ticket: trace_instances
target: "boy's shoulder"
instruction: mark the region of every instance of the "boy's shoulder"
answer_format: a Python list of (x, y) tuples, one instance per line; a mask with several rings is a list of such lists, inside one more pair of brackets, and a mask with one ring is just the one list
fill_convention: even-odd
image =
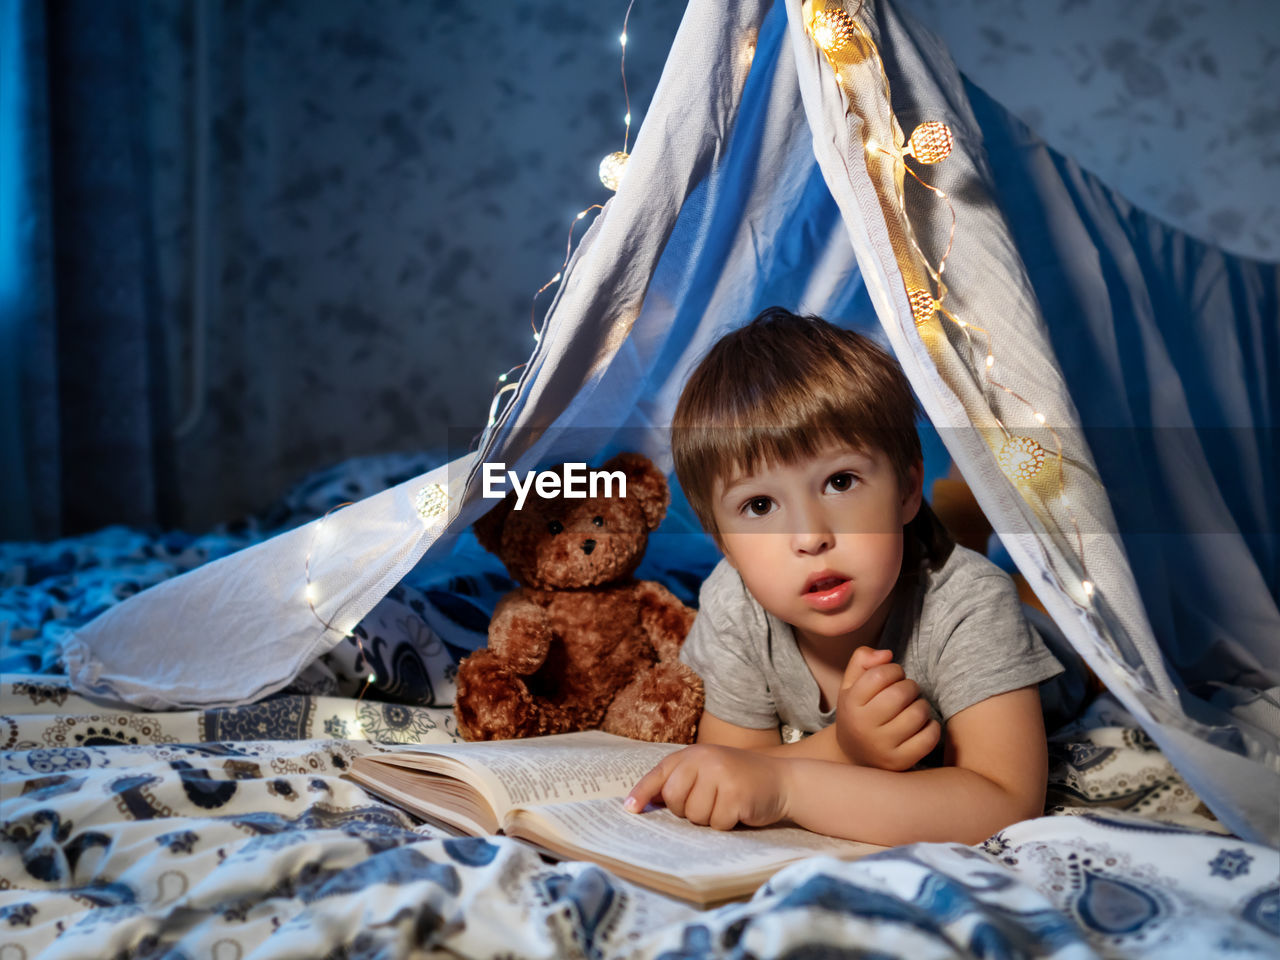
[(984, 555), (956, 543), (942, 567), (929, 571), (927, 591), (931, 594), (937, 593), (948, 594), (955, 592), (966, 593), (975, 588), (1000, 591), (1015, 589), (1010, 575)]
[(725, 558), (721, 559), (704, 581), (699, 592), (699, 613), (704, 613), (717, 620), (743, 626), (752, 625), (763, 626), (765, 622), (765, 611), (748, 589), (740, 574)]

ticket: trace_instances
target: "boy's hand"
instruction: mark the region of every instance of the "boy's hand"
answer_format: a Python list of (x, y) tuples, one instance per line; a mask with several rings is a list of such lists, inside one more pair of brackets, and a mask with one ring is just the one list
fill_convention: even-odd
[(739, 822), (749, 826), (763, 826), (786, 818), (788, 779), (785, 774), (786, 763), (750, 750), (706, 744), (692, 746), (669, 755), (639, 780), (626, 798), (625, 809), (637, 813), (658, 796), (672, 812), (695, 823), (723, 830), (730, 830)]
[(895, 771), (909, 770), (935, 747), (941, 735), (940, 723), (932, 718), (928, 702), (921, 697), (918, 685), (906, 677), (902, 666), (892, 662), (891, 651), (861, 646), (855, 650), (846, 669), (838, 699), (836, 722), (838, 743), (845, 755), (855, 764)]

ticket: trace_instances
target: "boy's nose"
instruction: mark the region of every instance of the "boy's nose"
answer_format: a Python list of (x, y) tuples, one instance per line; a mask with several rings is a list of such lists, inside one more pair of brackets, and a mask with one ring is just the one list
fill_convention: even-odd
[(797, 517), (798, 528), (792, 535), (793, 548), (796, 552), (810, 555), (820, 553), (831, 548), (834, 543), (834, 535), (830, 524), (820, 510), (810, 510)]
[(798, 532), (793, 535), (794, 549), (799, 553), (814, 555), (830, 549), (833, 544), (833, 538), (829, 531), (810, 531), (806, 532)]

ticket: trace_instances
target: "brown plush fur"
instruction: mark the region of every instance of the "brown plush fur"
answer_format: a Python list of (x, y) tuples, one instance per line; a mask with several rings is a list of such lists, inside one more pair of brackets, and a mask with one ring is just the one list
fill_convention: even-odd
[(521, 510), (515, 511), (513, 493), (474, 525), (480, 543), (500, 557), (521, 587), (501, 599), (490, 622), (488, 647), (463, 660), (459, 667), (455, 711), (461, 732), (469, 740), (506, 739), (597, 728), (637, 739), (692, 743), (704, 703), (701, 679), (676, 657), (695, 615), (660, 584), (632, 577), (645, 551), (648, 534), (660, 524), (670, 500), (665, 479), (646, 457), (620, 453), (601, 468), (627, 474), (627, 497), (541, 498), (532, 489)]

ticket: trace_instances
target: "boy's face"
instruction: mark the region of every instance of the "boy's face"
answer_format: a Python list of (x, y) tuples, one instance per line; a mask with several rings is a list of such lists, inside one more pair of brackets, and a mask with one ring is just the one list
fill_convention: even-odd
[(879, 451), (864, 452), (844, 445), (831, 445), (812, 458), (787, 465), (766, 466), (750, 476), (733, 477), (715, 488), (712, 507), (726, 559), (737, 569), (749, 591), (764, 608), (796, 629), (803, 640), (819, 643), (824, 639), (874, 646), (901, 568), (903, 549), (902, 527), (918, 512), (921, 498), (921, 468), (913, 468), (911, 489), (904, 492), (887, 457)]

